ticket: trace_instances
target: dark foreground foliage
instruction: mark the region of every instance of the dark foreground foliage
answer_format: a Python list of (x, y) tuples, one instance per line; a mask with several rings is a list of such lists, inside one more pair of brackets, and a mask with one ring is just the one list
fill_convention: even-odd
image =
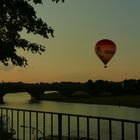
[[(29, 51), (33, 53), (37, 53), (40, 54), (45, 51), (45, 47), (39, 44), (30, 42), (30, 41), (20, 37), (20, 32), (24, 29), (29, 33), (38, 34), (44, 37), (45, 38), (49, 38), (49, 36), (53, 36), (54, 30), (46, 23), (40, 18), (36, 17), (36, 12), (29, 2), (29, 1), (33, 1), (36, 4), (42, 4), (42, 0), (0, 0), (0, 60), (4, 65), (8, 65), (10, 60), (10, 62), (14, 65), (21, 66), (26, 66), (27, 64), (27, 59), (23, 56), (19, 56), (17, 53), (17, 49), (22, 49), (25, 51)], [(61, 0), (51, 0), (55, 2), (57, 3)], [(64, 0), (61, 1), (64, 2)]]

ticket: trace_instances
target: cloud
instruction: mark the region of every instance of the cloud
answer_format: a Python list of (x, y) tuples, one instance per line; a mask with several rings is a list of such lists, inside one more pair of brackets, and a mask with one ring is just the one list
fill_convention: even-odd
[(11, 71), (15, 68), (14, 67), (13, 65), (6, 66), (2, 64), (0, 64), (0, 70), (3, 71)]
[(15, 68), (18, 70), (16, 71), (22, 72), (29, 71), (33, 69), (34, 69), (34, 68), (30, 66), (25, 66), (27, 67), (19, 67)]
[(0, 71), (4, 71), (7, 72), (15, 70), (19, 72), (25, 72), (25, 71), (34, 69), (35, 68), (30, 66), (22, 67), (18, 67), (11, 64), (11, 65), (6, 66), (2, 64), (0, 64)]

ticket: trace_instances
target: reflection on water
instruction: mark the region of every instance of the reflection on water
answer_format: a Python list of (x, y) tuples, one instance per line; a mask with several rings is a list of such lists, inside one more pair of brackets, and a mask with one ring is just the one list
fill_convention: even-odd
[[(96, 116), (107, 117), (118, 118), (125, 119), (136, 120), (140, 121), (140, 109), (134, 108), (116, 106), (104, 105), (81, 104), (79, 103), (68, 103), (49, 101), (33, 101), (31, 100), (31, 96), (27, 93), (16, 93), (14, 94), (6, 94), (4, 97), (4, 104), (1, 104), (1, 106), (13, 108), (17, 108), (35, 110), (53, 112), (58, 112), (75, 114), (84, 115)], [(100, 122), (101, 126), (100, 125), (101, 133), (101, 139), (106, 140), (110, 139), (109, 138), (107, 134), (108, 134), (108, 122), (103, 120)], [(113, 127), (112, 132), (113, 140), (119, 140), (121, 135), (120, 127), (119, 126), (120, 124), (113, 122)], [(97, 136), (97, 122), (94, 120), (90, 120), (90, 130), (95, 130), (90, 132), (90, 136), (95, 138), (96, 140)], [(88, 121), (81, 118), (80, 121), (80, 135), (84, 137), (85, 135), (86, 137), (86, 122)], [(71, 129), (71, 135), (75, 136), (77, 133), (76, 126), (77, 122), (76, 121), (77, 119), (73, 117), (72, 119), (71, 117), (71, 125), (70, 123)], [(128, 124), (127, 126), (126, 132), (127, 138), (125, 139), (130, 140), (134, 139), (134, 130), (133, 133), (128, 133), (132, 131), (134, 126), (129, 129)], [(49, 120), (51, 119), (51, 116), (46, 115), (47, 119), (47, 123), (45, 124), (45, 128), (47, 131), (47, 135), (50, 135), (51, 133), (50, 125), (51, 121), (48, 121)], [(58, 129), (57, 122), (58, 124), (57, 116), (53, 116), (53, 122), (54, 122), (53, 126), (54, 128), (53, 133), (57, 135), (58, 132), (57, 127)], [(68, 127), (66, 125), (67, 123), (67, 118), (63, 117), (63, 134), (67, 136), (67, 129), (64, 129)], [(36, 125), (36, 113), (32, 113), (32, 120), (31, 122), (33, 127), (37, 126)], [(43, 119), (39, 119), (38, 128), (43, 132), (42, 127), (43, 129)], [(29, 126), (30, 122), (29, 114), (27, 111), (26, 118), (26, 123), (25, 121), (26, 126)], [(19, 126), (23, 125), (23, 116), (22, 112), (19, 117)], [(26, 140), (30, 139), (29, 138), (29, 129), (27, 128), (25, 129), (26, 135)], [(22, 138), (23, 133), (23, 128), (21, 127), (20, 126), (19, 131), (20, 137)], [(14, 121), (16, 122), (17, 120), (17, 116), (16, 112), (13, 113), (14, 117)], [(15, 122), (14, 127), (16, 130), (16, 124)], [(39, 117), (43, 116), (41, 114), (37, 116)]]
[(6, 94), (4, 97), (4, 101), (5, 103), (1, 106), (9, 107), (20, 108), (24, 109), (39, 110), (52, 112), (56, 112), (69, 113), (76, 114), (89, 115), (96, 116), (109, 117), (125, 119), (136, 120), (140, 120), (140, 109), (136, 108), (124, 107), (117, 106), (103, 105), (82, 104), (78, 103), (68, 103), (49, 101), (31, 101), (31, 96), (27, 93), (26, 92), (24, 93)]
[(8, 105), (8, 104), (11, 105), (15, 105), (13, 104), (17, 105), (20, 104), (24, 104), (28, 103), (31, 99), (31, 98), (30, 94), (29, 94), (25, 92), (21, 93), (8, 93), (5, 95), (4, 95), (3, 99), (4, 97), (4, 103)]

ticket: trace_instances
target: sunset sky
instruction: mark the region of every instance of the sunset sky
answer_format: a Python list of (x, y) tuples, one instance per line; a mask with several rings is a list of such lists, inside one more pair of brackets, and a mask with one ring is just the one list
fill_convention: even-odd
[[(0, 81), (9, 81), (14, 82), (18, 81), (29, 82), (55, 82), (66, 81), (81, 82), (85, 82), (90, 79), (94, 81), (99, 79), (113, 81), (120, 81), (132, 78), (136, 79), (140, 79), (140, 15), (139, 17), (140, 9), (140, 0), (65, 0), (65, 4), (60, 2), (57, 5), (49, 0), (43, 0), (43, 5), (34, 5), (37, 12), (37, 15), (43, 19), (43, 21), (47, 22), (49, 26), (53, 27), (54, 31), (54, 38), (46, 39), (40, 36), (35, 36), (31, 34), (27, 35), (25, 31), (21, 33), (22, 36), (32, 42), (35, 42), (46, 46), (46, 52), (41, 55), (34, 55), (28, 52), (24, 52), (19, 49), (19, 53), (26, 56), (28, 60), (29, 65), (25, 68), (15, 67), (11, 65), (6, 67), (0, 64)], [(96, 42), (101, 39), (110, 39), (114, 41), (117, 47), (116, 53), (108, 64), (108, 68), (105, 69), (103, 64), (96, 55), (94, 49)]]

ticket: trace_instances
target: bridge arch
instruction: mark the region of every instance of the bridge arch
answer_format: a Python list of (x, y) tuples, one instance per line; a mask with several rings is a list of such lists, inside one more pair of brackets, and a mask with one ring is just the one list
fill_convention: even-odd
[(29, 93), (25, 92), (18, 92), (16, 93), (6, 93), (3, 97), (3, 102), (10, 103), (16, 103), (29, 102), (31, 99), (31, 95)]
[(40, 100), (43, 95), (44, 95), (44, 91), (36, 90), (29, 90), (27, 91), (17, 91), (9, 92), (11, 91), (7, 92), (9, 91), (5, 92), (0, 92), (0, 103), (3, 103), (4, 101), (4, 96), (7, 94), (18, 94), (25, 93), (30, 95), (31, 96), (31, 100)]

